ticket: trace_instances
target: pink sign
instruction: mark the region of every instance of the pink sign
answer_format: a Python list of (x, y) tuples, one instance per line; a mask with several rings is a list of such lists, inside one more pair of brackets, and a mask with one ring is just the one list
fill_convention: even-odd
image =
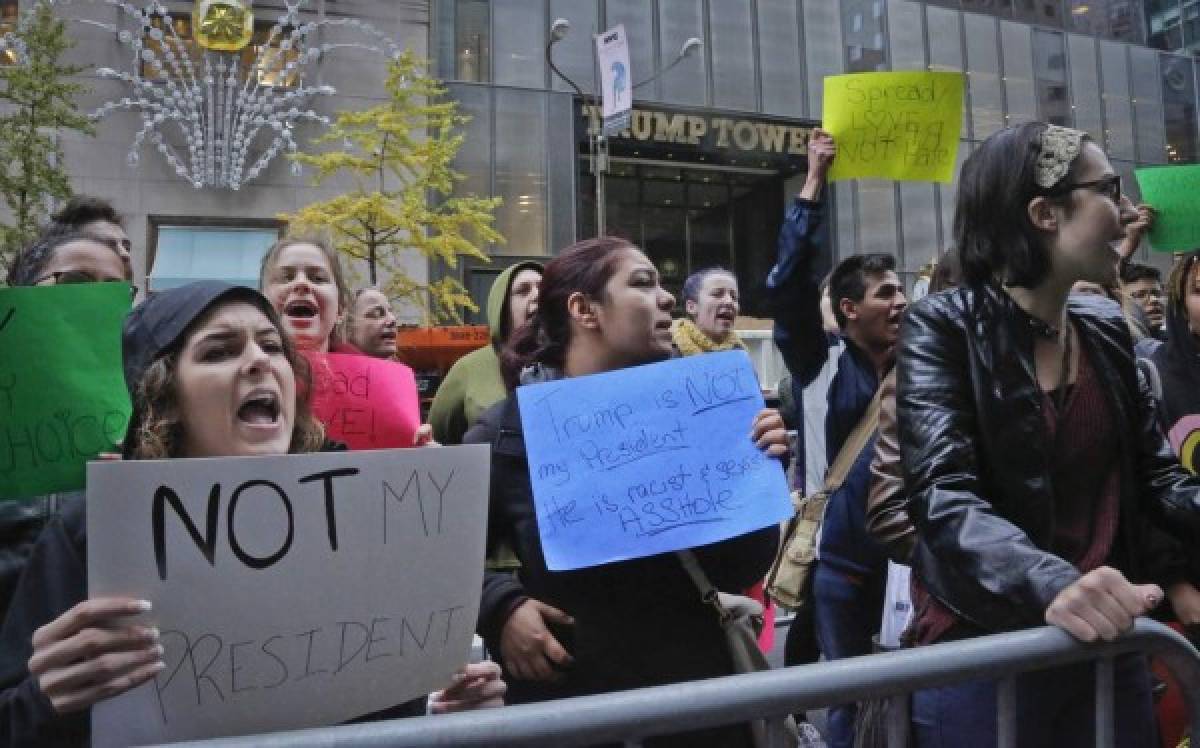
[(315, 416), (325, 425), (329, 438), (346, 443), (351, 450), (412, 447), (420, 422), (419, 403), (413, 370), (403, 364), (359, 354), (330, 353), (326, 354), (304, 352), (312, 368), (313, 391), (310, 405)]

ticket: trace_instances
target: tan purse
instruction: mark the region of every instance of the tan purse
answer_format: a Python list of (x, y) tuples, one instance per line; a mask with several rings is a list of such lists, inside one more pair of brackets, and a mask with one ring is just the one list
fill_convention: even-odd
[[(752, 598), (720, 592), (714, 587), (690, 550), (682, 550), (675, 553), (699, 592), (704, 602), (715, 609), (736, 673), (743, 673), (769, 670), (770, 666), (758, 644), (757, 638), (763, 627), (764, 613), (762, 605)], [(750, 720), (749, 724), (755, 748), (795, 748), (799, 743), (798, 731), (794, 719), (789, 715)]]
[(817, 549), (817, 537), (821, 527), (828, 498), (842, 486), (850, 470), (878, 425), (882, 388), (876, 392), (866, 411), (844, 444), (827, 473), (824, 485), (818, 492), (803, 497), (798, 491), (791, 492), (795, 514), (785, 527), (779, 552), (766, 577), (765, 587), (767, 595), (781, 607), (795, 610), (805, 607), (810, 597), (808, 593)]

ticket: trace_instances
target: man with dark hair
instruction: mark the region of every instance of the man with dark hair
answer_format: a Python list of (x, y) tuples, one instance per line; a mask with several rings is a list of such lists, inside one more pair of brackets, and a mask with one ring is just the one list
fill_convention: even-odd
[(1152, 266), (1134, 262), (1128, 262), (1121, 265), (1119, 280), (1122, 293), (1138, 305), (1144, 313), (1149, 326), (1149, 333), (1154, 337), (1161, 340), (1165, 339), (1165, 320), (1164, 291), (1161, 272)]
[[(793, 418), (801, 437), (798, 474), (824, 475), (868, 411), (880, 382), (893, 365), (900, 323), (907, 301), (891, 255), (873, 254), (849, 257), (836, 265), (829, 281), (829, 298), (840, 332), (827, 332), (821, 323), (819, 258), (825, 250), (822, 226), (825, 209), (821, 196), (837, 149), (832, 137), (815, 129), (808, 145), (808, 174), (804, 185), (787, 214), (779, 236), (777, 260), (766, 281), (775, 324), (774, 339), (792, 376), (792, 399), (798, 412)], [(816, 635), (821, 651), (829, 660), (871, 653), (871, 638), (879, 629), (886, 576), (887, 552), (866, 532), (865, 515), (875, 428), (869, 425), (871, 436), (856, 456), (841, 486), (829, 496), (822, 523), (813, 588)], [(829, 710), (830, 746), (853, 746), (856, 707), (849, 705)], [(792, 625), (785, 650), (785, 664), (797, 664), (803, 632)], [(809, 496), (822, 488), (812, 476), (796, 487)]]
[(123, 218), (110, 203), (100, 198), (86, 195), (75, 195), (57, 212), (52, 215), (52, 229), (74, 231), (113, 241), (126, 268), (128, 276), (132, 277), (132, 263), (131, 259), (132, 243), (123, 226)]

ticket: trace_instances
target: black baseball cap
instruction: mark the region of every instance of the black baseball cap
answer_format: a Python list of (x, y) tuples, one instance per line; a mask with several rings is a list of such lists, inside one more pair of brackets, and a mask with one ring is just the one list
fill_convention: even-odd
[(139, 407), (137, 388), (146, 371), (154, 361), (178, 349), (192, 325), (216, 303), (228, 300), (245, 301), (262, 310), (277, 328), (282, 331), (281, 322), (269, 301), (259, 292), (253, 288), (215, 280), (204, 280), (153, 294), (133, 310), (126, 319), (123, 327), (122, 344), (124, 376), (133, 407), (122, 450), (126, 460), (132, 456), (133, 439), (144, 415)]

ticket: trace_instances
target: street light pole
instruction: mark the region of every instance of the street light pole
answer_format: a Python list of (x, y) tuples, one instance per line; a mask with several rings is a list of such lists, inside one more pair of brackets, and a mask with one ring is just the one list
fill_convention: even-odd
[[(604, 132), (599, 113), (599, 97), (586, 95), (576, 83), (555, 65), (552, 55), (552, 47), (568, 35), (571, 22), (559, 17), (551, 24), (548, 44), (545, 50), (545, 57), (549, 67), (557, 76), (569, 84), (579, 97), (582, 105), (588, 113), (589, 128), (589, 165), (595, 181), (596, 233), (598, 237), (606, 236), (606, 200), (605, 179), (608, 168), (608, 140)], [(656, 80), (702, 47), (703, 43), (698, 37), (690, 37), (685, 41), (676, 57), (666, 66), (656, 73), (632, 86), (635, 90)], [(592, 53), (595, 62), (595, 50), (593, 46)]]

